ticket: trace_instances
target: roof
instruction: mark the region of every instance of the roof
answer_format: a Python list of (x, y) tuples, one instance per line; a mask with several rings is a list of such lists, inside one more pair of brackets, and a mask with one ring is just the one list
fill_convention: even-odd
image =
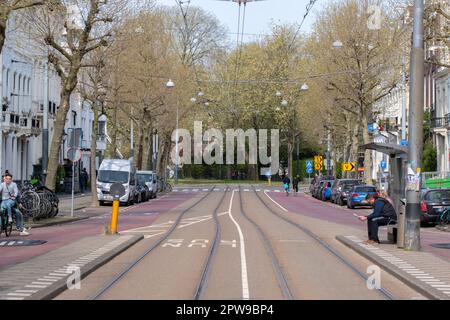
[(99, 170), (124, 171), (131, 171), (132, 166), (132, 162), (130, 160), (118, 159), (106, 159), (104, 160), (103, 160), (100, 166)]
[(407, 147), (396, 144), (386, 143), (378, 143), (372, 142), (361, 146), (360, 148), (364, 150), (372, 150), (376, 151), (392, 156), (397, 156), (406, 155), (408, 151)]

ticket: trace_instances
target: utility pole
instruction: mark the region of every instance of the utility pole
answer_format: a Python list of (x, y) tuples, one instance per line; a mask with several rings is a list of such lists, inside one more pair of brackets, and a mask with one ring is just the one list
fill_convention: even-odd
[(406, 221), (404, 238), (406, 250), (416, 251), (420, 250), (420, 199), (421, 177), (422, 158), (423, 148), (423, 123), (424, 85), (424, 47), (423, 26), (424, 0), (414, 0), (414, 13), (413, 44), (411, 54), (411, 76), (410, 89), (409, 130), (408, 157), (406, 177)]
[(327, 151), (326, 155), (327, 159), (326, 158), (327, 164), (327, 175), (329, 178), (332, 174), (331, 167), (331, 134), (330, 129), (328, 129), (327, 144)]
[(42, 135), (43, 133), (42, 139), (43, 137), (42, 144), (42, 168), (43, 182), (45, 185), (48, 167), (49, 135), (48, 127), (49, 105), (49, 64), (48, 59), (45, 63), (44, 72), (44, 86), (43, 109), (43, 130)]

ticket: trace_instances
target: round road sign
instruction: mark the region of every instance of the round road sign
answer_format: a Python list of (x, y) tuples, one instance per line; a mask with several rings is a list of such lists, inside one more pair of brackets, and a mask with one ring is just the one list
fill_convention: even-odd
[(122, 184), (118, 183), (115, 183), (111, 185), (110, 190), (110, 194), (115, 198), (120, 198), (125, 195), (126, 191), (125, 192), (125, 188)]
[(73, 162), (77, 162), (81, 160), (82, 154), (80, 149), (78, 148), (70, 148), (67, 153), (68, 159)]

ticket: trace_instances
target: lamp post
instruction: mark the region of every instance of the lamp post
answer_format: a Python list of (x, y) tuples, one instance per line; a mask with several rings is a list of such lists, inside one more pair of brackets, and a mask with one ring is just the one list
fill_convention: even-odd
[[(176, 146), (175, 175), (175, 184), (178, 184), (178, 175), (179, 157), (179, 144), (178, 146), (179, 138), (179, 112), (178, 103), (176, 103)], [(166, 85), (167, 88), (169, 89), (173, 89), (175, 86), (174, 82), (170, 79), (169, 80)]]

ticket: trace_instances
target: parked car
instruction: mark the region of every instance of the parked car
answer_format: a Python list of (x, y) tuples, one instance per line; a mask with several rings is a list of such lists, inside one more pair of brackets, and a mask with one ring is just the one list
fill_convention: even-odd
[(367, 185), (355, 185), (352, 189), (350, 194), (347, 199), (347, 207), (351, 209), (353, 209), (357, 206), (370, 206), (370, 205), (366, 199), (367, 195), (372, 194), (378, 194), (377, 190), (375, 186)]
[(347, 198), (353, 186), (362, 184), (363, 183), (359, 180), (355, 179), (339, 179), (334, 182), (334, 183), (331, 190), (331, 202), (335, 203), (339, 205), (343, 205), (347, 202)]
[(312, 194), (314, 198), (318, 198), (319, 192), (319, 191), (325, 182), (324, 180), (320, 180), (322, 181), (318, 181), (315, 185), (313, 190), (313, 194)]
[(110, 192), (111, 185), (115, 183), (121, 183), (125, 189), (125, 194), (120, 198), (120, 202), (129, 205), (137, 202), (138, 198), (138, 193), (136, 187), (136, 171), (132, 162), (128, 160), (116, 159), (104, 159), (101, 164), (98, 171), (97, 182), (97, 193), (100, 206), (107, 202), (113, 202), (113, 197)]
[(420, 219), (422, 224), (434, 223), (438, 222), (439, 216), (445, 209), (450, 208), (450, 189), (431, 189), (426, 191), (422, 194), (421, 207), (421, 217)]
[(325, 181), (325, 183), (323, 187), (322, 188), (321, 196), (321, 200), (326, 201), (330, 200), (331, 198), (331, 190), (333, 182), (333, 181), (329, 180), (331, 181)]
[(147, 186), (150, 193), (150, 198), (153, 199), (157, 197), (158, 186), (157, 179), (157, 174), (152, 171), (137, 171), (137, 179), (139, 184), (144, 184)]

